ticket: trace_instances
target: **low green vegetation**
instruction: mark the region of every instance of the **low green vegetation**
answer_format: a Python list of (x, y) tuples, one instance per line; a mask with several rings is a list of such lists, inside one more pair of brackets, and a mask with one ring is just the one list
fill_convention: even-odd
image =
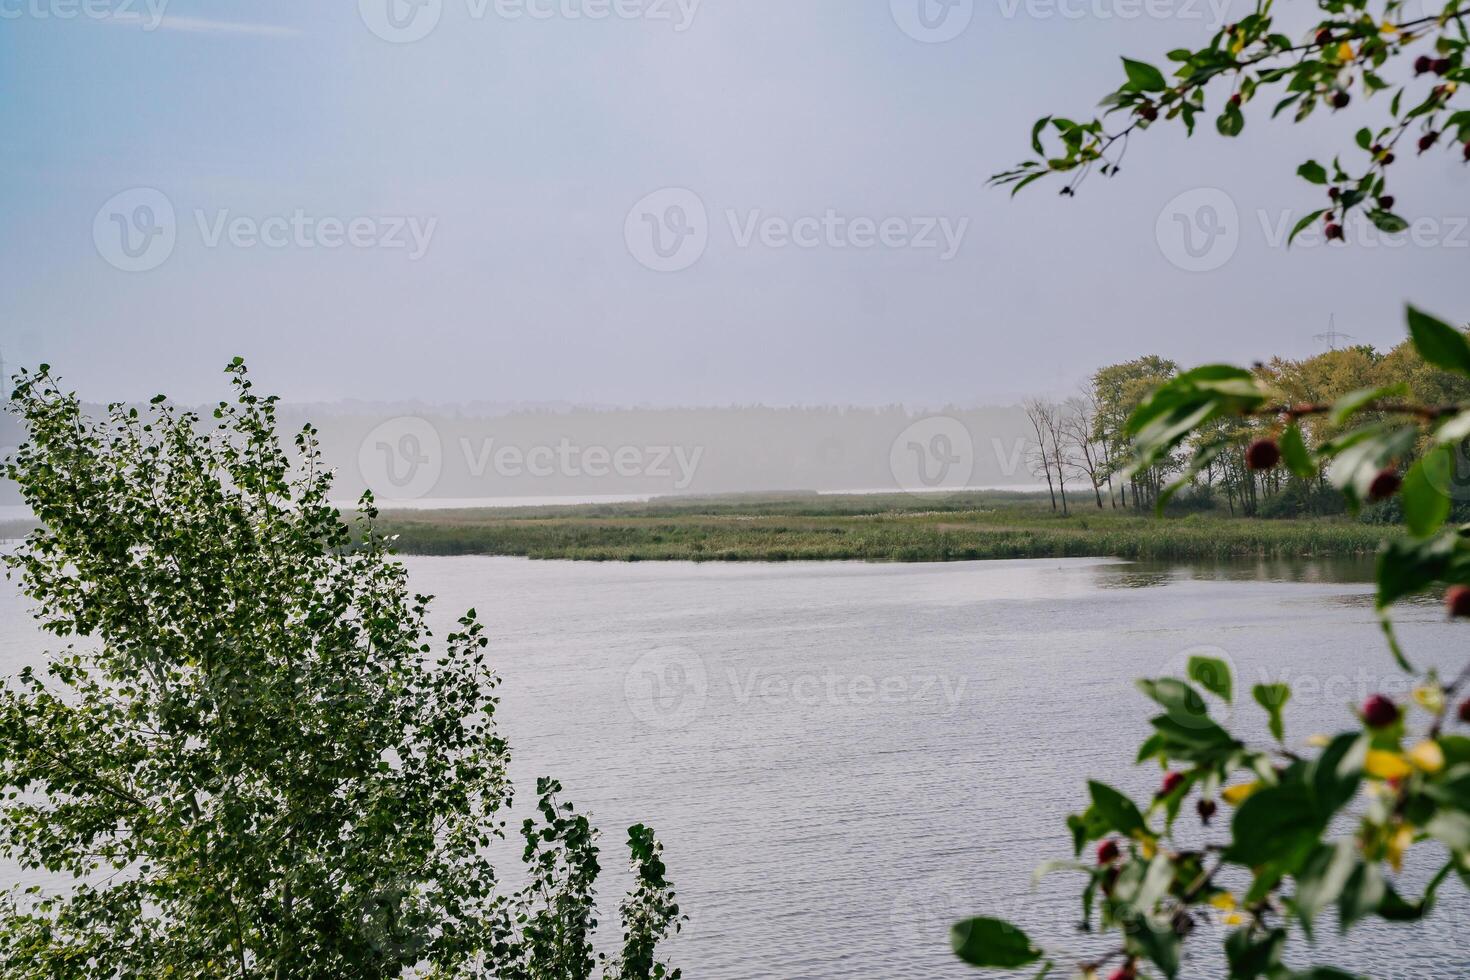
[(1159, 518), (1108, 509), (1056, 514), (1041, 496), (978, 492), (938, 496), (887, 495), (722, 497), (636, 504), (552, 508), (390, 512), (382, 517), (383, 532), (397, 536), (400, 552), (424, 555), (493, 555), (601, 561), (677, 560), (708, 561), (854, 560), (880, 562), (914, 562), (1089, 556), (1147, 559), (1181, 559), (1251, 557), (1330, 557), (1369, 554), (1381, 543), (1385, 528), (1345, 518), (1262, 520), (1203, 513)]

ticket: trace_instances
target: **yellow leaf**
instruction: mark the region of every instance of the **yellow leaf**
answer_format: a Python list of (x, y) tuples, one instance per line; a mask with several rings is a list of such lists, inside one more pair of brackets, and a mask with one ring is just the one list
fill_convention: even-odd
[(1415, 746), (1408, 754), (1408, 758), (1413, 765), (1425, 772), (1431, 774), (1440, 772), (1445, 766), (1445, 758), (1443, 750), (1437, 742), (1431, 741), (1424, 741)]
[(1244, 918), (1239, 912), (1232, 912), (1227, 914), (1222, 918), (1225, 925), (1232, 926), (1238, 926), (1244, 923)]
[(1308, 746), (1321, 749), (1330, 746), (1331, 740), (1329, 736), (1322, 734), (1315, 734), (1308, 737), (1307, 742)]
[(1444, 708), (1444, 690), (1437, 684), (1427, 684), (1415, 687), (1412, 693), (1414, 701), (1426, 710), (1433, 714), (1437, 714)]
[(1239, 806), (1263, 785), (1259, 782), (1248, 784), (1244, 784), (1228, 787), (1221, 791), (1222, 798), (1232, 806)]
[(1404, 852), (1413, 844), (1413, 832), (1408, 826), (1400, 826), (1387, 843), (1386, 856), (1393, 869), (1397, 872), (1402, 870)]
[(1397, 753), (1379, 750), (1370, 750), (1367, 754), (1364, 769), (1369, 775), (1381, 779), (1396, 779), (1405, 777), (1412, 771), (1408, 763)]
[(1351, 61), (1354, 57), (1354, 53), (1350, 44), (1346, 42), (1342, 42), (1339, 46), (1336, 53), (1337, 60), (1346, 62)]
[(1393, 35), (1398, 33), (1398, 29), (1396, 25), (1388, 22), (1384, 22), (1381, 27), (1381, 33), (1388, 35)]
[(1235, 898), (1230, 892), (1221, 892), (1211, 898), (1209, 903), (1214, 907), (1223, 911), (1232, 911), (1236, 909), (1237, 905)]

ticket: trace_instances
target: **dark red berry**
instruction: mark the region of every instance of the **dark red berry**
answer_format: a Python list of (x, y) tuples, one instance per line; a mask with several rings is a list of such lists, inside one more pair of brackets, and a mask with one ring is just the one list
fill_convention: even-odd
[(1463, 155), (1466, 161), (1470, 161), (1470, 141), (1467, 141), (1464, 145), (1463, 151)]
[(1379, 502), (1389, 499), (1398, 492), (1402, 484), (1401, 476), (1392, 468), (1386, 468), (1378, 473), (1371, 483), (1368, 494), (1370, 501)]
[(1452, 63), (1450, 59), (1446, 58), (1438, 58), (1433, 61), (1431, 67), (1432, 71), (1436, 74), (1442, 76), (1448, 73), (1452, 67)]
[(1217, 811), (1218, 807), (1215, 801), (1207, 798), (1202, 798), (1197, 805), (1197, 811), (1200, 817), (1202, 824), (1208, 826), (1215, 815)]
[(1319, 46), (1324, 46), (1332, 42), (1332, 34), (1330, 29), (1326, 28), (1322, 28), (1316, 33), (1315, 40)]
[(1453, 585), (1445, 592), (1445, 606), (1450, 616), (1457, 618), (1470, 618), (1470, 586), (1460, 585)]
[(1242, 97), (1240, 93), (1233, 93), (1229, 100), (1230, 104), (1237, 107), (1241, 105)]
[(1387, 211), (1392, 209), (1396, 199), (1391, 195), (1384, 195), (1377, 200), (1380, 208)]
[(1424, 153), (1434, 145), (1440, 133), (1432, 131), (1423, 135), (1418, 142), (1418, 150), (1420, 154)]
[(1344, 230), (1341, 225), (1334, 222), (1329, 222), (1325, 230), (1325, 235), (1328, 240), (1343, 240), (1345, 236)]
[(1375, 694), (1366, 700), (1362, 707), (1362, 714), (1364, 722), (1371, 728), (1383, 728), (1395, 723), (1399, 717), (1399, 709), (1395, 703), (1381, 694)]
[(1158, 116), (1158, 110), (1153, 104), (1145, 103), (1138, 108), (1138, 115), (1145, 120), (1151, 122), (1156, 120)]
[(1348, 106), (1351, 100), (1349, 93), (1344, 90), (1338, 90), (1332, 95), (1331, 100), (1332, 105), (1338, 109), (1342, 109)]
[(1433, 59), (1426, 55), (1421, 55), (1414, 61), (1414, 68), (1416, 75), (1421, 75), (1432, 70), (1433, 63)]
[(1171, 771), (1166, 773), (1162, 781), (1161, 787), (1157, 795), (1161, 797), (1167, 796), (1179, 788), (1185, 781), (1185, 775), (1179, 772)]
[(1252, 470), (1261, 471), (1273, 469), (1279, 462), (1281, 458), (1281, 451), (1274, 439), (1261, 439), (1252, 443), (1247, 450), (1247, 465)]
[(1463, 723), (1470, 724), (1470, 699), (1467, 699), (1459, 705), (1458, 714), (1459, 720)]
[(1392, 152), (1386, 152), (1383, 156), (1381, 161), (1383, 165), (1390, 165), (1395, 161), (1396, 157)]
[(1100, 865), (1112, 864), (1120, 855), (1120, 850), (1116, 841), (1110, 839), (1100, 843), (1097, 849), (1097, 860)]
[(1329, 189), (1328, 194), (1329, 198), (1335, 201), (1339, 199), (1341, 194), (1341, 188), (1334, 186)]
[(1135, 980), (1136, 976), (1136, 970), (1132, 963), (1119, 967), (1110, 974), (1109, 980)]

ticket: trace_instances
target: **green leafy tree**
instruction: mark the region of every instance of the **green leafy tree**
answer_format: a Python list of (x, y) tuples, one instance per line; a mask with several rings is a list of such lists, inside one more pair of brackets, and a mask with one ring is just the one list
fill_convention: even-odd
[[(1216, 364), (1181, 373), (1159, 386), (1133, 410), (1123, 430), (1135, 445), (1131, 473), (1147, 472), (1187, 452), (1187, 477), (1221, 453), (1225, 419), (1249, 422), (1255, 436), (1245, 459), (1257, 475), (1284, 468), (1302, 481), (1325, 475), (1353, 507), (1396, 497), (1409, 533), (1385, 543), (1378, 558), (1376, 602), (1390, 654), (1415, 680), (1412, 699), (1368, 698), (1346, 729), (1303, 752), (1289, 747), (1286, 716), (1291, 692), (1285, 684), (1258, 685), (1248, 693), (1267, 721), (1275, 745), (1250, 745), (1211, 717), (1211, 701), (1245, 700), (1224, 662), (1197, 656), (1184, 677), (1142, 680), (1138, 687), (1159, 709), (1135, 761), (1162, 765), (1164, 775), (1155, 797), (1142, 806), (1100, 780), (1089, 783), (1087, 807), (1069, 819), (1077, 860), (1043, 866), (1080, 873), (1083, 922), (1117, 936), (1116, 946), (1098, 958), (1071, 960), (1082, 976), (1179, 975), (1188, 939), (1209, 915), (1229, 926), (1222, 953), (1229, 978), (1329, 980), (1354, 976), (1337, 968), (1289, 966), (1285, 952), (1292, 934), (1318, 935), (1331, 908), (1342, 931), (1368, 918), (1413, 923), (1431, 916), (1439, 889), (1454, 880), (1470, 888), (1470, 738), (1454, 727), (1470, 725), (1470, 664), (1416, 665), (1397, 641), (1388, 613), (1403, 598), (1442, 588), (1449, 615), (1470, 619), (1470, 526), (1449, 526), (1456, 466), (1470, 436), (1470, 404), (1415, 401), (1409, 385), (1369, 386), (1329, 400), (1294, 400), (1264, 371)], [(1323, 218), (1329, 239), (1340, 239), (1346, 215), (1360, 208), (1385, 232), (1404, 229), (1385, 181), (1406, 136), (1424, 153), (1450, 142), (1470, 156), (1470, 111), (1453, 107), (1465, 67), (1467, 9), (1450, 2), (1439, 15), (1407, 18), (1400, 2), (1317, 0), (1322, 17), (1299, 41), (1277, 32), (1270, 2), (1218, 33), (1204, 49), (1171, 51), (1172, 79), (1151, 64), (1125, 59), (1126, 83), (1104, 103), (1128, 121), (1110, 132), (1100, 118), (1084, 123), (1047, 116), (1032, 131), (1037, 158), (995, 178), (1018, 189), (1051, 175), (1066, 175), (1066, 195), (1093, 169), (1112, 176), (1127, 138), (1162, 120), (1179, 120), (1191, 133), (1212, 92), (1229, 92), (1214, 112), (1219, 133), (1236, 137), (1244, 127), (1246, 105), (1271, 88), (1281, 90), (1274, 111), (1304, 119), (1319, 107), (1342, 109), (1357, 95), (1383, 94), (1389, 120), (1356, 135), (1363, 162), (1353, 174), (1339, 162), (1302, 164), (1300, 176), (1327, 189), (1329, 205), (1306, 216), (1292, 234)], [(958, 957), (979, 967), (1056, 969), (1063, 955), (1043, 949), (1012, 923), (984, 916), (957, 923), (951, 934)], [(1407, 320), (1413, 349), (1426, 366), (1456, 379), (1435, 389), (1458, 394), (1470, 374), (1470, 343), (1463, 332), (1412, 307)], [(1409, 851), (1422, 848), (1440, 867), (1421, 893), (1403, 895), (1394, 876)], [(1205, 844), (1187, 843), (1174, 830), (1187, 805), (1205, 826)], [(1394, 89), (1384, 70), (1393, 59), (1411, 59), (1416, 81)], [(1310, 446), (1302, 430), (1305, 420), (1325, 420), (1324, 436)], [(1060, 141), (1054, 153), (1042, 143), (1047, 132)], [(1232, 891), (1223, 882), (1249, 882)]]
[(0, 975), (16, 978), (294, 978), (493, 977), (514, 980), (677, 977), (655, 959), (655, 945), (681, 923), (654, 835), (635, 826), (628, 837), (636, 886), (623, 906), (624, 948), (616, 957), (595, 956), (592, 947), (598, 855), (594, 830), (542, 780), (538, 816), (524, 823), (526, 882), (513, 890), (503, 887), (487, 855), (511, 802), (507, 745), (494, 728), (496, 680), (487, 663), (487, 638), (471, 610), (437, 646), (424, 621), (430, 598), (415, 594), (375, 525), (370, 497), (355, 534), (328, 500), (331, 483), (309, 426), (296, 437), (294, 458), (277, 441), (275, 399), (258, 396), (238, 360), (229, 368), (237, 394), (207, 420), (157, 399), (144, 411), (115, 404), (96, 420), (42, 368), (18, 375), (12, 405), (25, 424), (28, 440), (5, 466), (41, 525), (5, 563), (33, 604), (40, 626), (66, 646), (0, 689), (0, 854), (61, 880), (59, 887), (12, 889), (0, 899)]

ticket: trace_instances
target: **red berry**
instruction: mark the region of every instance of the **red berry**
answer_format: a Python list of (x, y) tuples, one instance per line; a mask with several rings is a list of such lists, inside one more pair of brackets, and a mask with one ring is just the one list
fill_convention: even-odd
[(1109, 980), (1135, 980), (1136, 976), (1136, 971), (1131, 962), (1114, 970), (1110, 975)]
[(1426, 55), (1421, 55), (1414, 61), (1414, 68), (1416, 75), (1421, 75), (1432, 70), (1433, 63), (1433, 59)]
[(1259, 471), (1270, 470), (1278, 464), (1281, 458), (1281, 454), (1278, 444), (1272, 439), (1261, 439), (1252, 443), (1247, 450), (1247, 462), (1249, 469)]
[(1316, 33), (1315, 40), (1319, 46), (1324, 46), (1332, 42), (1332, 34), (1330, 28), (1322, 28)]
[(1101, 842), (1097, 849), (1097, 860), (1100, 865), (1112, 864), (1120, 855), (1120, 850), (1118, 844), (1112, 839)]
[(1368, 495), (1371, 502), (1379, 502), (1389, 499), (1399, 491), (1402, 481), (1398, 473), (1392, 468), (1387, 468), (1377, 473), (1370, 486)]
[(1459, 705), (1458, 714), (1459, 720), (1463, 723), (1470, 724), (1470, 699), (1467, 699)]
[(1392, 152), (1388, 152), (1383, 155), (1382, 164), (1386, 166), (1392, 164), (1396, 158)]
[(1329, 222), (1326, 227), (1325, 231), (1325, 235), (1328, 240), (1344, 240), (1345, 234), (1341, 225), (1334, 222)]
[(1173, 771), (1169, 771), (1164, 777), (1159, 791), (1157, 795), (1161, 797), (1167, 796), (1179, 788), (1185, 781), (1185, 777), (1183, 773)]
[(1158, 111), (1156, 107), (1150, 103), (1145, 103), (1138, 108), (1138, 115), (1145, 120), (1151, 122), (1156, 120), (1158, 116)]
[(1335, 201), (1340, 198), (1341, 192), (1339, 187), (1334, 186), (1329, 189), (1328, 194), (1329, 198)]
[(1391, 195), (1384, 195), (1377, 200), (1380, 208), (1386, 211), (1391, 210), (1393, 207), (1396, 199)]
[(1349, 93), (1344, 90), (1338, 90), (1331, 96), (1331, 103), (1335, 108), (1340, 109), (1347, 107), (1350, 103), (1351, 99)]
[(1445, 592), (1445, 604), (1450, 616), (1457, 618), (1470, 618), (1470, 586), (1462, 585), (1453, 585)]
[(1467, 141), (1464, 145), (1463, 151), (1463, 155), (1466, 161), (1470, 161), (1470, 141)]
[(1233, 106), (1239, 106), (1242, 101), (1241, 93), (1235, 93), (1230, 98), (1229, 102)]
[(1446, 58), (1437, 58), (1432, 63), (1431, 68), (1435, 74), (1442, 76), (1448, 73), (1452, 67), (1452, 63), (1450, 59)]
[(1399, 709), (1391, 700), (1380, 694), (1375, 694), (1366, 700), (1362, 707), (1362, 714), (1364, 722), (1371, 728), (1384, 728), (1396, 722), (1399, 717)]
[(1201, 820), (1202, 824), (1208, 826), (1215, 815), (1217, 811), (1218, 807), (1214, 800), (1203, 798), (1199, 800), (1196, 808)]
[(1431, 131), (1422, 136), (1418, 142), (1418, 149), (1420, 154), (1424, 153), (1434, 145), (1440, 133)]

